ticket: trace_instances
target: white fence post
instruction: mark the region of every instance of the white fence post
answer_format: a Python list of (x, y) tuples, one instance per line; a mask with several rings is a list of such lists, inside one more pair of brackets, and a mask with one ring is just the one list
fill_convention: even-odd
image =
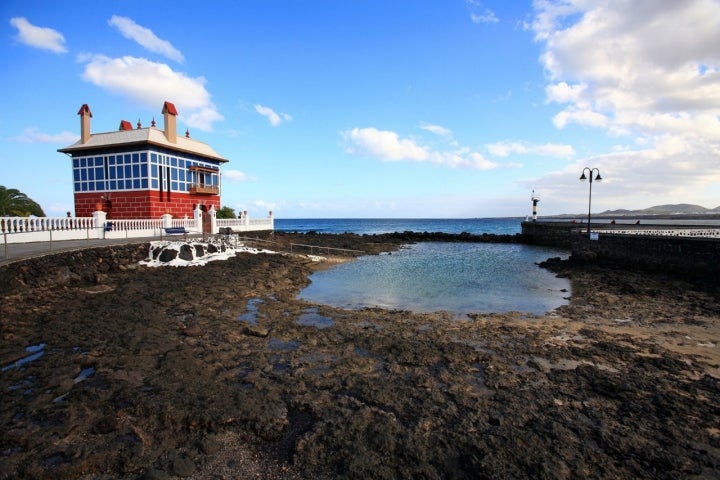
[(202, 220), (203, 212), (202, 212), (200, 204), (199, 203), (194, 211), (193, 211), (195, 224), (194, 229), (196, 231), (202, 231)]
[(93, 223), (97, 233), (97, 238), (104, 238), (103, 232), (104, 232), (106, 221), (106, 212), (101, 210), (97, 210), (93, 212), (93, 217), (94, 221)]
[(168, 213), (166, 213), (161, 216), (162, 224), (163, 228), (171, 228), (172, 226), (172, 215)]
[(216, 210), (214, 209), (214, 205), (211, 205), (208, 212), (210, 216), (211, 224), (211, 231), (210, 233), (214, 234), (218, 233), (217, 221), (216, 214)]

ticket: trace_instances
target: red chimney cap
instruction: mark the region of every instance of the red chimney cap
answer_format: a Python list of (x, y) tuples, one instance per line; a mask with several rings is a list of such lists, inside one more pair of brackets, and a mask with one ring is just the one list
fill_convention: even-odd
[(79, 115), (83, 115), (88, 114), (91, 118), (92, 116), (92, 114), (87, 104), (83, 104), (80, 108), (77, 114)]
[(168, 113), (172, 115), (177, 116), (177, 112), (176, 108), (173, 103), (166, 101), (164, 103), (162, 114)]
[(132, 125), (129, 121), (125, 120), (121, 120), (119, 128), (119, 130), (133, 130)]

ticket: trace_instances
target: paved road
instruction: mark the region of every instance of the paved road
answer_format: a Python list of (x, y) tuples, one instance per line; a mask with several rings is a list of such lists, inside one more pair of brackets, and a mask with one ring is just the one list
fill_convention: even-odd
[(46, 242), (39, 242), (0, 244), (0, 265), (8, 264), (19, 260), (51, 254), (66, 251), (80, 250), (94, 247), (149, 242), (161, 239), (158, 237), (144, 237), (142, 238), (114, 239), (101, 239), (73, 240)]

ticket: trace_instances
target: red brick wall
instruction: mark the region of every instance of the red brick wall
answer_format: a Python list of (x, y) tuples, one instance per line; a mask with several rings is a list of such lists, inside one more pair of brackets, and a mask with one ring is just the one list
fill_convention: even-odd
[[(220, 197), (216, 195), (210, 196), (189, 194), (173, 192), (168, 200), (166, 191), (161, 199), (159, 191), (127, 191), (123, 192), (115, 192), (75, 193), (75, 217), (90, 217), (96, 209), (96, 205), (100, 204), (102, 208), (108, 215), (107, 219), (156, 219), (165, 213), (170, 213), (174, 218), (193, 217), (193, 209), (198, 204), (204, 204), (208, 208), (213, 204), (216, 210), (220, 208)], [(110, 203), (100, 198), (103, 196), (109, 199)]]

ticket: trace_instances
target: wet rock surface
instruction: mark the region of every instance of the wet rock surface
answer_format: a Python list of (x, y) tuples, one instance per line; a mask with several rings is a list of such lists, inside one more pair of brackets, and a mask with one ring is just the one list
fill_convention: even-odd
[[(716, 478), (720, 467), (720, 357), (718, 353), (720, 297), (717, 287), (655, 274), (612, 269), (586, 263), (550, 260), (546, 266), (572, 280), (571, 303), (542, 318), (521, 313), (478, 314), (460, 322), (441, 312), (432, 315), (374, 309), (350, 311), (295, 300), (317, 263), (298, 255), (243, 254), (202, 266), (149, 268), (136, 265), (149, 254), (147, 245), (78, 252), (21, 262), (0, 268), (0, 392), (0, 478), (292, 478)], [(292, 241), (374, 252), (391, 249), (409, 239), (354, 235), (299, 237), (286, 234), (273, 237), (282, 250)], [(332, 322), (319, 325), (299, 320), (309, 313)]]

